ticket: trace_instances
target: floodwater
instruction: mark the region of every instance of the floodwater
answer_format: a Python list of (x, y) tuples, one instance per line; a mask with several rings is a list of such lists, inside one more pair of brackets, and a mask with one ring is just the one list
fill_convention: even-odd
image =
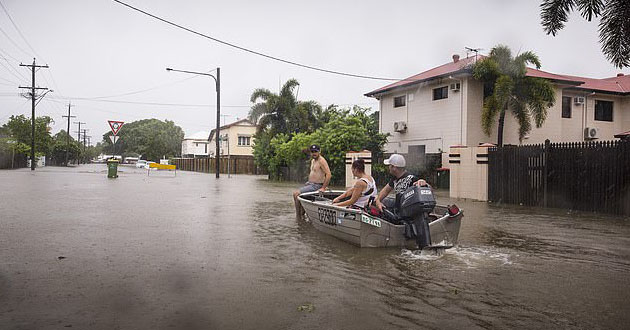
[[(460, 246), (439, 256), (400, 249), (360, 249), (316, 231), (309, 223), (295, 221), (291, 195), (294, 184), (268, 182), (264, 177), (238, 176), (216, 180), (213, 174), (153, 172), (123, 166), (119, 179), (106, 179), (105, 165), (84, 165), (77, 168), (45, 168), (36, 170), (0, 171), (0, 329), (308, 329), (526, 329), (573, 328), (596, 329), (625, 328), (630, 322), (630, 219), (564, 211), (490, 205), (482, 202), (455, 201), (465, 212), (460, 235)], [(438, 203), (453, 203), (440, 192)]]

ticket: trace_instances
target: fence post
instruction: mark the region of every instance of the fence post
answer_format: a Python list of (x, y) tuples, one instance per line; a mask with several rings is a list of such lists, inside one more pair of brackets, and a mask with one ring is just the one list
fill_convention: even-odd
[(548, 200), (548, 174), (549, 158), (550, 140), (546, 138), (545, 142), (544, 153), (544, 158), (543, 179), (543, 206), (547, 208)]

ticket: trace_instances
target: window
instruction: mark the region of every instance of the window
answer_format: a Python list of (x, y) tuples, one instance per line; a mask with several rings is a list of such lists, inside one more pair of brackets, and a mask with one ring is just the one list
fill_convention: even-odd
[(562, 99), (562, 118), (571, 118), (572, 106), (572, 97), (567, 97), (563, 96)]
[(596, 100), (595, 103), (595, 120), (600, 121), (607, 121), (612, 122), (613, 120), (613, 103), (612, 101), (608, 101)]
[(394, 97), (394, 108), (398, 107), (402, 107), (406, 105), (406, 95), (401, 95), (403, 96)]
[(204, 144), (204, 153), (207, 154), (208, 150), (207, 151), (208, 144)]
[(444, 87), (433, 89), (433, 100), (438, 100), (448, 98), (448, 86), (444, 86)]
[(239, 136), (238, 139), (238, 145), (241, 146), (250, 146), (251, 144), (251, 137), (247, 136)]

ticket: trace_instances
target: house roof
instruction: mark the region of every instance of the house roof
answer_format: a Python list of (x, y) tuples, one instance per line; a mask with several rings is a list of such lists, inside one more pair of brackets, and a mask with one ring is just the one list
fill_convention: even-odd
[[(252, 122), (248, 119), (242, 119), (235, 122), (225, 125), (221, 126), (220, 129), (221, 130), (227, 129), (234, 126), (258, 126)], [(211, 130), (208, 136), (208, 141), (211, 141), (213, 137), (214, 133), (216, 129), (212, 129), (214, 130)]]
[(209, 132), (207, 131), (200, 131), (188, 136), (184, 136), (184, 140), (206, 140), (209, 134)]
[(615, 138), (625, 138), (630, 139), (630, 131), (628, 131), (614, 135)]
[(471, 66), (475, 61), (475, 57), (471, 56), (457, 61), (457, 62), (452, 61), (443, 65), (431, 69), (391, 84), (385, 86), (365, 94), (365, 96), (370, 97), (380, 93), (386, 92), (396, 88), (408, 86), (434, 79), (462, 72), (469, 71)]
[[(624, 94), (630, 94), (630, 75), (625, 75), (621, 74), (614, 77), (599, 79), (557, 74), (552, 73), (537, 69), (527, 68), (526, 76), (537, 77), (547, 79), (557, 83), (571, 85), (572, 89), (595, 91), (607, 93)], [(477, 59), (486, 57), (482, 55), (477, 55), (450, 62), (423, 72), (402, 80), (387, 85), (365, 94), (365, 96), (374, 97), (379, 94), (391, 91), (395, 89), (414, 85), (419, 83), (460, 73), (471, 73), (471, 67)]]
[(626, 94), (630, 93), (630, 76), (627, 75), (620, 74), (614, 77), (600, 79), (594, 78), (577, 77), (569, 76), (566, 77), (576, 78), (585, 82), (579, 86), (573, 87), (576, 89), (605, 92), (619, 94)]

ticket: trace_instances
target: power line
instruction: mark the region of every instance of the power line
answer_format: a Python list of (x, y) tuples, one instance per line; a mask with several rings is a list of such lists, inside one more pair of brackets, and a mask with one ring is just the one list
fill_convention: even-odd
[[(193, 79), (200, 77), (198, 76), (187, 77), (187, 78), (163, 84), (148, 88), (124, 93), (104, 96), (88, 97), (72, 97), (72, 99), (93, 100), (116, 97), (132, 95), (154, 90), (167, 86), (173, 85), (178, 83)], [(216, 69), (209, 71), (210, 73)], [(66, 98), (71, 98), (70, 96)]]
[(337, 75), (374, 80), (397, 81), (403, 80), (404, 79), (388, 78), (355, 74), (332, 70), (317, 67), (303, 64), (293, 61), (284, 59), (246, 48), (229, 42), (218, 39), (183, 26), (142, 10), (119, 0), (114, 0), (114, 1), (131, 9), (146, 15), (160, 21), (186, 31), (205, 38), (228, 46), (243, 51), (270, 59), (288, 64), (313, 70)]
[[(168, 103), (146, 102), (127, 101), (117, 100), (91, 99), (89, 98), (72, 98), (72, 100), (77, 100), (93, 102), (119, 103), (124, 104), (147, 105), (158, 106), (166, 106), (189, 107), (214, 107), (217, 105), (207, 104), (190, 104)], [(222, 107), (241, 108), (250, 108), (252, 105), (221, 105)], [(52, 97), (58, 99), (71, 99), (66, 97)]]
[(0, 26), (0, 31), (15, 47), (22, 52), (27, 55), (31, 55), (23, 49), (14, 41), (13, 40)]
[(11, 22), (13, 26), (16, 30), (22, 39), (31, 50), (33, 53), (35, 55), (41, 59), (43, 60), (43, 58), (38, 54), (37, 53), (26, 39), (16, 24), (11, 16), (8, 11), (3, 4), (1, 0), (0, 2), (0, 6), (3, 10)]

